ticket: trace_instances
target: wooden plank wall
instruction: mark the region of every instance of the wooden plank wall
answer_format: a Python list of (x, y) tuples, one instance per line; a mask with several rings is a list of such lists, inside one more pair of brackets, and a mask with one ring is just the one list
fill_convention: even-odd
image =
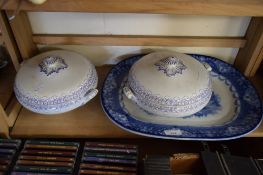
[[(27, 1), (23, 1), (20, 8), (21, 10), (30, 11), (42, 11), (65, 12), (82, 12), (105, 13), (144, 13), (167, 14), (190, 15), (213, 15), (236, 16), (263, 16), (263, 0), (204, 0), (140, 0), (48, 0), (41, 6), (32, 4)], [(15, 10), (18, 4), (18, 0), (10, 0), (4, 7), (4, 9), (9, 10)]]

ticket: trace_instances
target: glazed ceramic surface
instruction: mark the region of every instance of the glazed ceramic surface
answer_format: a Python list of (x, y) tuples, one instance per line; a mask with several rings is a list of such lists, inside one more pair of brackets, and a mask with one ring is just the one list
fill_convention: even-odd
[(212, 94), (211, 78), (209, 74), (210, 68), (208, 64), (203, 64), (189, 55), (173, 52), (155, 52), (142, 57), (141, 59), (134, 63), (129, 72), (127, 86), (124, 87), (124, 91), (128, 98), (137, 103), (140, 107), (149, 112), (160, 116), (173, 117), (184, 117), (196, 113), (206, 106), (210, 99)]
[(135, 56), (121, 62), (112, 69), (105, 80), (101, 96), (101, 100), (104, 111), (113, 122), (120, 127), (128, 131), (141, 135), (160, 138), (190, 140), (225, 140), (238, 138), (247, 134), (257, 128), (260, 124), (262, 117), (262, 107), (260, 98), (251, 83), (238, 71), (230, 65), (215, 58), (199, 55), (191, 55), (199, 61), (208, 63), (212, 67), (211, 76), (211, 82), (213, 90), (211, 98), (207, 106), (195, 114), (180, 118), (160, 116), (155, 114), (150, 113), (142, 108), (134, 102), (128, 99), (122, 90), (127, 82), (129, 70), (134, 63), (139, 60), (142, 56)]
[(54, 114), (66, 112), (76, 108), (86, 103), (96, 95), (98, 91), (96, 88), (98, 79), (95, 67), (84, 57), (76, 53), (68, 51), (59, 50), (57, 51), (52, 51), (43, 53), (25, 61), (22, 65), (17, 74), (14, 87), (15, 94), (19, 102), (28, 109), (35, 112), (45, 114)]

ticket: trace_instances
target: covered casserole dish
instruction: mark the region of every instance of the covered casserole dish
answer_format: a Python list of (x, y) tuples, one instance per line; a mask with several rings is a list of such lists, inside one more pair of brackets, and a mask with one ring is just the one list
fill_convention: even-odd
[(211, 67), (206, 63), (202, 63), (190, 56), (185, 54), (173, 52), (154, 52), (143, 57), (135, 63), (129, 71), (128, 80), (123, 90), (125, 95), (146, 111), (159, 116), (172, 117), (184, 117), (196, 113), (206, 106), (210, 99), (212, 94), (211, 77), (210, 79), (209, 71), (211, 71)]
[(56, 50), (43, 53), (25, 61), (24, 61), (15, 78), (14, 91), (19, 102), (26, 108), (36, 113), (49, 114), (54, 114), (66, 112), (74, 109), (86, 103), (96, 95), (98, 91), (96, 88), (98, 80), (97, 73), (93, 64), (82, 55), (70, 51)]

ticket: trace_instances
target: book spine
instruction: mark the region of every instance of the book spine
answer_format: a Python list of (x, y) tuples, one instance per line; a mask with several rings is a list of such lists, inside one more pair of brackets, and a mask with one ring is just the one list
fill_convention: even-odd
[(26, 172), (12, 172), (11, 175), (70, 175), (68, 174), (61, 174), (47, 173), (49, 174), (44, 173), (40, 173)]
[(107, 154), (99, 153), (89, 152), (85, 152), (84, 155), (86, 157), (90, 157), (88, 156), (92, 157), (96, 157), (107, 158), (112, 158), (123, 159), (127, 159), (136, 160), (137, 158), (137, 157), (133, 155), (113, 154)]
[(26, 154), (29, 155), (27, 154), (34, 155), (47, 155), (62, 156), (68, 156), (75, 157), (76, 153), (74, 152), (66, 152), (54, 151), (50, 151), (34, 150), (24, 150), (23, 149), (22, 154)]
[(19, 144), (22, 142), (20, 140), (16, 140), (6, 139), (0, 139), (0, 142), (3, 143), (14, 143)]
[(75, 146), (62, 146), (58, 145), (60, 146), (54, 145), (37, 145), (31, 144), (33, 145), (29, 144), (28, 144), (24, 147), (27, 149), (49, 149), (64, 150), (71, 150), (75, 151), (79, 148)]
[(108, 148), (103, 148), (95, 147), (97, 148), (93, 147), (85, 147), (84, 150), (87, 151), (94, 151), (109, 152), (115, 152), (115, 153), (117, 152), (131, 154), (137, 154), (137, 150), (133, 149), (124, 149)]
[(10, 164), (10, 161), (8, 160), (0, 159), (0, 164), (2, 165), (6, 165)]
[(121, 172), (107, 171), (90, 170), (80, 170), (80, 174), (92, 174), (96, 175), (94, 174), (101, 175), (136, 175), (136, 173), (128, 172)]
[(119, 148), (133, 149), (137, 149), (137, 146), (133, 145), (119, 144), (106, 143), (92, 142), (87, 142), (86, 141), (85, 146), (90, 147), (104, 147)]
[(40, 167), (36, 166), (26, 166), (16, 165), (14, 169), (16, 170), (14, 171), (30, 172), (47, 173), (72, 173), (72, 168), (60, 167), (50, 167), (38, 166)]
[(50, 145), (65, 146), (74, 146), (79, 147), (79, 143), (75, 142), (63, 142), (53, 141), (49, 141), (33, 140), (28, 140), (27, 139), (26, 144), (30, 144), (43, 145)]
[(132, 167), (116, 166), (101, 165), (99, 164), (81, 164), (80, 168), (83, 169), (91, 169), (106, 170), (110, 170), (125, 171), (129, 171), (136, 172), (137, 169)]
[(134, 164), (135, 166), (136, 162), (136, 161), (131, 160), (117, 159), (100, 158), (95, 157), (83, 157), (83, 161), (89, 162), (93, 162), (106, 163), (106, 162), (110, 163), (114, 163), (127, 164)]
[(13, 149), (0, 149), (0, 154), (14, 154), (15, 152), (15, 150)]
[(0, 152), (0, 158), (1, 160), (10, 159), (12, 158), (12, 155), (5, 154), (1, 154)]
[(56, 161), (69, 162), (73, 162), (76, 160), (73, 158), (57, 157), (50, 157), (44, 156), (46, 157), (40, 156), (27, 156), (23, 155), (18, 158), (21, 160), (33, 160), (48, 161)]
[(8, 168), (6, 165), (0, 165), (0, 171), (6, 171)]
[(3, 148), (17, 148), (19, 145), (15, 143), (10, 143), (0, 142), (0, 147)]
[(73, 167), (74, 165), (73, 163), (63, 162), (54, 162), (38, 161), (34, 161), (22, 160), (18, 160), (17, 163), (19, 165), (33, 165), (48, 166), (63, 167)]

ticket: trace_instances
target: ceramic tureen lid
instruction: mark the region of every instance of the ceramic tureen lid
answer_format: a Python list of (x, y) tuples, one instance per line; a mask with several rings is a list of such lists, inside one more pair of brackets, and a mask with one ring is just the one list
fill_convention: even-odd
[(194, 94), (200, 93), (200, 91), (208, 87), (209, 79), (209, 74), (207, 69), (210, 69), (210, 65), (202, 64), (200, 62), (188, 55), (180, 53), (172, 52), (155, 52), (145, 56), (134, 64), (131, 69), (129, 75), (129, 83), (135, 85), (144, 91), (150, 92), (159, 96), (171, 98), (174, 97), (181, 98), (189, 96), (190, 97)]
[[(91, 62), (81, 55), (73, 52), (61, 50), (57, 50), (43, 53), (25, 61), (22, 65), (17, 74), (15, 81), (15, 86), (14, 88), (18, 99), (22, 104), (26, 105), (39, 113), (41, 103), (48, 108), (44, 110), (53, 110), (47, 106), (54, 106), (57, 104), (62, 104), (64, 100), (66, 102), (73, 101), (77, 102), (77, 100), (81, 98), (92, 88), (96, 88), (97, 84), (97, 74), (94, 65), (91, 64)], [(64, 106), (60, 106), (61, 109)]]

